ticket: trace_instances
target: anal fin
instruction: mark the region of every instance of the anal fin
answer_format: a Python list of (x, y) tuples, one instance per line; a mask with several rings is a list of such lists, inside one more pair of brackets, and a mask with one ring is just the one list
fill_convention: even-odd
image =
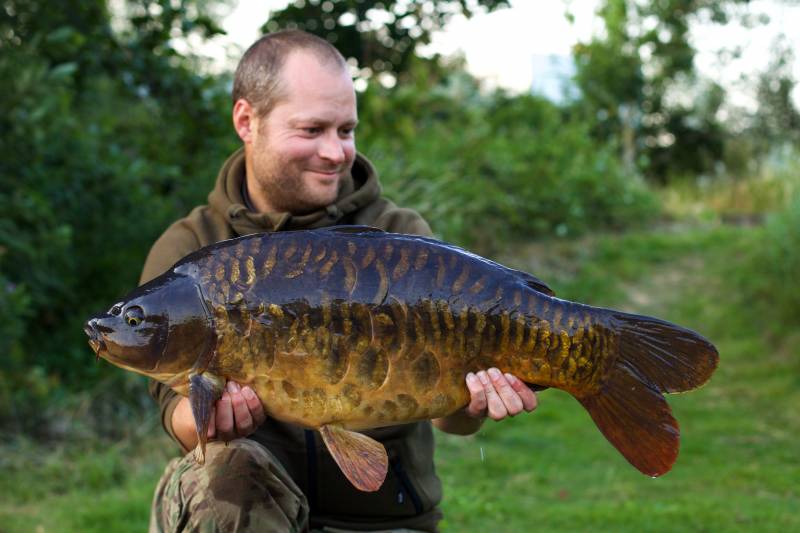
[(194, 451), (195, 459), (199, 464), (203, 464), (205, 460), (205, 451), (207, 440), (208, 429), (213, 410), (214, 403), (221, 397), (224, 385), (224, 380), (208, 373), (196, 374), (190, 377), (189, 392), (189, 400), (195, 422), (198, 439), (198, 444)]
[(367, 492), (373, 492), (379, 489), (384, 482), (388, 469), (388, 456), (383, 445), (371, 438), (358, 432), (350, 431), (335, 425), (324, 425), (319, 430), (327, 448), (346, 477), (357, 489)]

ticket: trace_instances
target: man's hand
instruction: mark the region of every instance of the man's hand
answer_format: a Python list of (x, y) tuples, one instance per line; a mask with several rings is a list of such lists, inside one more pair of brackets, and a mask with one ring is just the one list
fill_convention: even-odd
[(536, 409), (538, 402), (536, 394), (525, 383), (509, 373), (502, 374), (497, 368), (491, 368), (487, 371), (481, 371), (476, 374), (470, 373), (466, 376), (466, 383), (471, 395), (471, 401), (465, 409), (466, 414), (474, 418), (483, 418), (487, 416), (497, 421), (514, 416), (524, 411), (530, 412)]
[[(234, 381), (229, 381), (220, 399), (216, 403), (210, 421), (207, 435), (210, 440), (221, 440), (226, 442), (250, 435), (265, 421), (266, 417), (262, 404), (253, 390), (249, 386), (242, 387)], [(172, 415), (173, 432), (187, 451), (193, 449), (198, 443), (194, 419), (188, 397), (180, 399)]]
[(253, 390), (247, 386), (243, 388), (234, 381), (228, 381), (222, 396), (217, 402), (209, 424), (208, 435), (210, 440), (221, 440), (227, 442), (242, 437), (246, 437), (253, 433), (266, 419), (262, 404)]
[(470, 403), (464, 408), (446, 417), (433, 420), (434, 425), (440, 430), (451, 434), (467, 435), (475, 433), (480, 427), (484, 419), (488, 416), (495, 420), (501, 420), (509, 416), (513, 416), (523, 411), (532, 411), (536, 409), (538, 403), (536, 394), (520, 380), (511, 374), (504, 374), (494, 367), (486, 371), (481, 371), (476, 374), (469, 373), (466, 378), (466, 383), (471, 395)]

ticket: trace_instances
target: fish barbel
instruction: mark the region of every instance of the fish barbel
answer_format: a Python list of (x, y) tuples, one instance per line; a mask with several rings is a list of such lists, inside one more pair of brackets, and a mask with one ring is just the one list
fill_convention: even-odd
[(713, 345), (695, 332), (661, 320), (557, 299), (541, 280), (434, 239), (388, 233), (368, 227), (342, 226), (324, 229), (251, 235), (214, 244), (185, 257), (166, 273), (133, 291), (108, 311), (88, 321), (85, 330), (96, 353), (118, 366), (155, 378), (190, 398), (199, 440), (196, 457), (203, 461), (211, 409), (229, 379), (254, 388), (270, 417), (320, 431), (329, 450), (349, 480), (361, 490), (377, 490), (385, 478), (387, 463), (384, 446), (356, 430), (442, 417), (463, 408), (471, 398), (464, 381), (467, 373), (493, 367), (515, 375), (531, 386), (559, 388), (573, 395), (588, 411), (598, 428), (632, 465), (647, 475), (658, 476), (670, 470), (678, 454), (679, 429), (662, 394), (692, 390), (706, 382), (717, 366), (718, 354)]

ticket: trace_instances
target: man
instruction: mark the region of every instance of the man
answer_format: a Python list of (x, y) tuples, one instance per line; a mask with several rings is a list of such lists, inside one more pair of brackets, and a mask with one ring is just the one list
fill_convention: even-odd
[[(367, 224), (387, 231), (431, 236), (430, 227), (416, 212), (397, 207), (382, 197), (373, 166), (355, 150), (356, 98), (344, 58), (328, 42), (299, 31), (274, 33), (259, 40), (246, 52), (237, 68), (233, 91), (233, 124), (244, 145), (223, 165), (208, 204), (194, 209), (187, 217), (174, 223), (155, 243), (147, 259), (140, 282), (154, 278), (186, 254), (217, 241), (257, 232), (316, 228), (340, 224)], [(315, 432), (267, 418), (259, 399), (251, 388), (229, 381), (212, 418), (206, 465), (196, 465), (191, 455), (171, 461), (156, 490), (150, 530), (197, 529), (227, 531), (290, 531), (324, 527), (327, 531), (406, 529), (435, 531), (440, 514), (441, 485), (434, 471), (431, 423), (426, 421), (367, 432), (386, 446), (391, 465), (384, 485), (375, 493), (361, 493), (344, 478)], [(486, 416), (497, 420), (536, 408), (536, 396), (520, 380), (493, 369), (466, 377), (472, 400), (465, 409), (432, 423), (442, 431), (460, 434), (475, 433)], [(151, 392), (160, 404), (164, 429), (188, 452), (198, 443), (189, 402), (164, 385), (152, 382)]]

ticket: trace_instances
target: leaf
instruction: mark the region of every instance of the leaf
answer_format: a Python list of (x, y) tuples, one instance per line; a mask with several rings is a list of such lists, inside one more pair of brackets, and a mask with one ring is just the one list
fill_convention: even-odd
[(64, 80), (72, 77), (74, 73), (78, 70), (78, 64), (74, 62), (69, 62), (67, 63), (62, 63), (57, 65), (50, 70), (49, 75), (50, 79), (54, 81)]

